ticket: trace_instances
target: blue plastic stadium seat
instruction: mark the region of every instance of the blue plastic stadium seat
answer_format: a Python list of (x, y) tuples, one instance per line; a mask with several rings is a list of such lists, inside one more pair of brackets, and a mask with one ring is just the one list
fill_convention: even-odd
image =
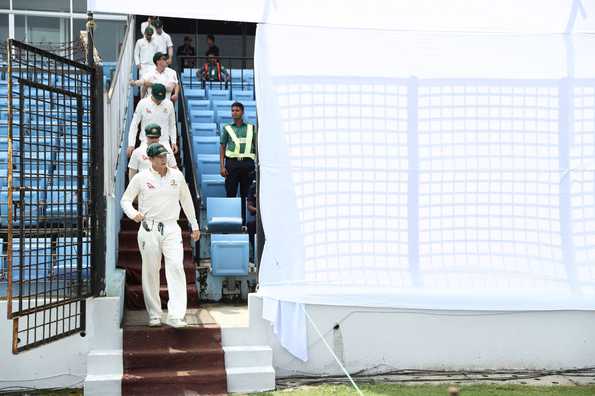
[(218, 135), (217, 134), (217, 124), (212, 122), (210, 123), (192, 123), (192, 135), (195, 136), (209, 136), (209, 137)]
[(201, 181), (201, 176), (205, 174), (219, 174), (220, 170), (219, 155), (207, 154), (203, 155), (196, 155), (197, 163), (197, 168), (198, 172), (199, 182)]
[[(218, 175), (211, 174), (202, 175), (201, 182), (201, 196), (208, 198), (215, 197), (226, 198), (225, 180), (222, 176)], [(203, 202), (205, 202), (203, 198)]]
[(229, 100), (225, 99), (226, 100), (212, 100), (213, 109), (214, 109), (217, 114), (223, 114), (230, 115), (231, 113), (231, 106), (234, 102), (233, 100)]
[(214, 111), (210, 110), (195, 110), (191, 112), (190, 111), (191, 123), (210, 123), (214, 122), (215, 118), (215, 116)]
[[(46, 277), (52, 266), (51, 241), (49, 238), (13, 238), (12, 253), (12, 269), (13, 281), (23, 280), (42, 279)], [(22, 260), (20, 256), (21, 244), (23, 244), (24, 256)]]
[(251, 90), (234, 90), (232, 94), (233, 97), (235, 101), (243, 102), (242, 103), (246, 108), (246, 103), (244, 102), (254, 101), (254, 92)]
[(252, 113), (256, 114), (256, 101), (252, 99), (244, 101), (242, 103), (244, 106), (246, 114), (247, 113)]
[[(45, 192), (44, 209), (44, 214), (40, 219), (53, 224), (70, 224), (78, 222), (78, 197), (73, 186), (63, 187), (65, 186), (54, 186)], [(83, 190), (83, 201), (81, 207), (82, 215), (86, 217), (87, 213), (88, 192)]]
[(206, 96), (205, 89), (200, 88), (196, 87), (197, 88), (186, 88), (184, 89), (184, 93), (185, 97), (189, 100), (199, 100), (206, 99)]
[(218, 117), (217, 120), (218, 123), (220, 128), (220, 132), (222, 132), (225, 125), (234, 123), (233, 122), (231, 115), (224, 115)]
[(211, 103), (209, 100), (205, 99), (201, 99), (197, 100), (193, 99), (194, 100), (188, 100), (188, 108), (190, 112), (194, 111), (195, 110), (210, 110), (211, 108)]
[[(77, 271), (78, 261), (78, 238), (69, 237), (65, 238), (58, 238), (56, 242), (56, 258), (51, 273), (59, 278), (76, 278), (78, 275)], [(82, 253), (81, 257), (82, 273), (83, 279), (89, 279), (90, 273), (90, 238), (84, 237), (82, 240)]]
[[(23, 219), (23, 224), (28, 225), (35, 225), (39, 223), (41, 213), (40, 208), (42, 204), (42, 200), (40, 194), (35, 191), (24, 191), (24, 216), (21, 216), (21, 212), (20, 207), (21, 203), (20, 198), (20, 192), (13, 191), (13, 225), (21, 225), (21, 219)], [(8, 223), (8, 193), (7, 188), (5, 185), (0, 192), (0, 224), (5, 227)]]
[(209, 89), (207, 90), (208, 98), (213, 101), (225, 100), (229, 100), (230, 98), (230, 91), (225, 89)]
[(207, 219), (208, 229), (211, 234), (216, 233), (235, 233), (242, 232), (241, 198), (229, 198), (207, 197)]
[(198, 70), (199, 69), (193, 68), (185, 68), (182, 73), (182, 77), (195, 77)]
[(215, 136), (211, 136), (207, 137), (203, 136), (193, 136), (193, 145), (195, 154), (219, 154), (219, 137)]
[(244, 276), (248, 274), (249, 260), (249, 236), (246, 234), (211, 234), (211, 263), (212, 275), (217, 276)]

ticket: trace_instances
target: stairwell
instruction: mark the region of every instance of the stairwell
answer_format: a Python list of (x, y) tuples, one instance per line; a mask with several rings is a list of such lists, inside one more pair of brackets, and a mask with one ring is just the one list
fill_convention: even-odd
[[(227, 394), (227, 388), (224, 352), (221, 343), (221, 330), (217, 324), (203, 324), (196, 315), (199, 302), (199, 297), (196, 285), (195, 264), (192, 254), (189, 228), (186, 220), (180, 220), (180, 225), (183, 230), (184, 259), (183, 263), (187, 281), (188, 313), (186, 320), (190, 325), (183, 329), (175, 329), (165, 325), (153, 328), (148, 327), (141, 282), (142, 264), (137, 242), (138, 225), (125, 217), (121, 223), (118, 266), (126, 270), (125, 303), (125, 319), (123, 329), (123, 362), (122, 395), (204, 395)], [(160, 294), (163, 308), (167, 308), (167, 291), (163, 261), (160, 272), (161, 286)]]

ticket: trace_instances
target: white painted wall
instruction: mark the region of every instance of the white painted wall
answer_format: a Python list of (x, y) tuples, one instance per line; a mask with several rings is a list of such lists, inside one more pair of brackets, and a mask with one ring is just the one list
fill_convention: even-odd
[(82, 387), (86, 374), (87, 355), (90, 350), (97, 349), (122, 349), (122, 335), (120, 327), (120, 299), (116, 297), (103, 297), (87, 299), (87, 317), (86, 336), (82, 338), (79, 333), (15, 355), (12, 351), (12, 320), (7, 320), (7, 301), (0, 301), (0, 388), (9, 387), (45, 388), (63, 387), (67, 388)]
[[(331, 346), (350, 372), (366, 369), (385, 371), (397, 369), (554, 369), (595, 366), (595, 312), (562, 311), (552, 312), (474, 312), (452, 311), (413, 311), (308, 305), (307, 310)], [(250, 329), (248, 334), (237, 329), (223, 329), (223, 345), (239, 345), (249, 343), (253, 345), (270, 345), (273, 350), (273, 362), (278, 378), (299, 374), (330, 375), (341, 374), (340, 369), (312, 328), (308, 324), (309, 361), (304, 363), (290, 355), (278, 342), (268, 322), (262, 319), (262, 300), (255, 295), (250, 295)], [(332, 330), (339, 323), (339, 331)]]

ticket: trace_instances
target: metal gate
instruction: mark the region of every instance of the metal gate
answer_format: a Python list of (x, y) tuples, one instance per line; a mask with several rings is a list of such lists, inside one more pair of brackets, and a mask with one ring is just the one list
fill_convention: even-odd
[(95, 182), (91, 165), (95, 160), (92, 148), (96, 147), (94, 119), (95, 87), (94, 68), (14, 40), (8, 40), (8, 144), (7, 190), (2, 190), (7, 202), (6, 225), (8, 281), (8, 318), (13, 320), (13, 352), (16, 353), (85, 330), (85, 298), (91, 295), (92, 263), (94, 244), (95, 205), (92, 200)]

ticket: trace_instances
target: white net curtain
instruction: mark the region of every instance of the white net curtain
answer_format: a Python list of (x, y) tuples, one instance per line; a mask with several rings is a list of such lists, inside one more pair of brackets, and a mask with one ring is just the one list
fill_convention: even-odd
[[(260, 275), (260, 293), (265, 299), (265, 317), (274, 323), (284, 345), (298, 357), (307, 360), (304, 319), (295, 311), (305, 303), (431, 309), (510, 310), (595, 309), (595, 35), (595, 2), (558, 1), (550, 11), (534, 2), (476, 2), (468, 12), (454, 13), (452, 9), (472, 2), (428, 2), (401, 15), (402, 7), (387, 6), (385, 13), (363, 15), (359, 23), (350, 19), (355, 8), (328, 8), (338, 15), (315, 19), (309, 27), (294, 20), (302, 12), (285, 3), (269, 8), (267, 22), (257, 27), (256, 61), (262, 217), (267, 239)], [(371, 21), (375, 16), (381, 18), (374, 29)]]
[[(141, 13), (176, 16), (182, 9), (187, 17), (258, 21), (255, 56), (258, 113), (262, 219), (267, 238), (260, 273), (260, 294), (265, 298), (264, 315), (273, 322), (284, 346), (306, 361), (304, 303), (439, 309), (494, 309), (509, 310), (594, 309), (595, 301), (595, 0), (466, 0), (376, 1), (334, 0), (265, 0), (251, 3), (249, 11), (240, 1), (186, 8), (147, 0)], [(94, 6), (104, 11), (124, 6), (113, 0), (97, 0)]]

